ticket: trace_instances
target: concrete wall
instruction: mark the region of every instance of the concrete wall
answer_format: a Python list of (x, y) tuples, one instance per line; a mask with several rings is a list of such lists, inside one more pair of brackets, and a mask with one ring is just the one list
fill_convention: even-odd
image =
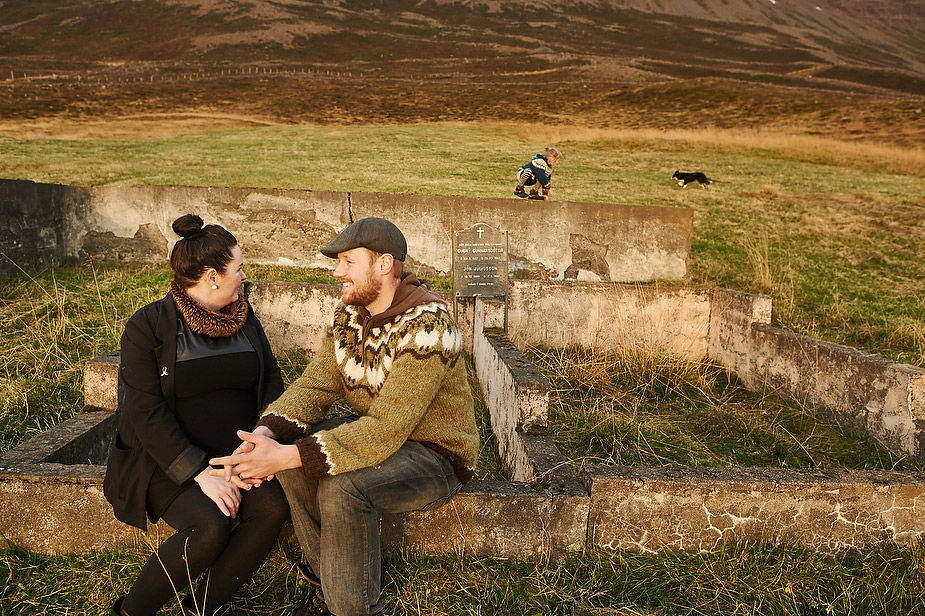
[[(0, 179), (0, 201), (5, 220), (0, 227), (0, 251), (21, 256), (26, 264), (43, 262), (37, 256), (52, 250), (57, 257), (86, 255), (98, 260), (163, 261), (176, 237), (169, 225), (178, 216), (191, 212), (223, 225), (236, 235), (250, 263), (276, 263), (283, 259), (300, 266), (331, 267), (333, 262), (317, 252), (353, 219), (377, 215), (393, 220), (405, 233), (409, 246), (409, 270), (427, 274), (452, 271), (452, 233), (480, 222), (509, 231), (511, 276), (544, 279), (568, 277), (628, 282), (686, 278), (692, 231), (692, 213), (689, 209), (622, 205), (388, 194), (233, 188), (144, 186), (70, 187)], [(51, 210), (58, 214), (38, 224), (39, 216)], [(32, 236), (50, 236), (52, 241), (34, 242)], [(27, 243), (35, 247), (27, 256), (20, 248)]]
[(9, 451), (0, 458), (0, 533), (1, 545), (13, 545), (39, 553), (67, 553), (99, 549), (120, 544), (158, 543), (174, 533), (165, 523), (150, 525), (147, 534), (116, 520), (102, 490), (108, 446), (113, 437), (115, 424), (113, 413), (105, 411), (78, 415), (61, 423), (31, 440)]
[(21, 268), (39, 267), (63, 262), (68, 255), (64, 234), (68, 221), (68, 213), (79, 214), (86, 211), (90, 198), (85, 190), (77, 187), (69, 187), (20, 181), (0, 181), (0, 278), (8, 276)]
[[(708, 355), (710, 343), (710, 327), (712, 291), (693, 288), (570, 282), (544, 282), (528, 280), (511, 280), (508, 304), (508, 330), (510, 339), (520, 347), (537, 344), (559, 347), (579, 345), (607, 353), (639, 347), (655, 353), (668, 353), (699, 361)], [(321, 341), (341, 293), (337, 286), (257, 281), (247, 281), (245, 293), (261, 319), (276, 352), (297, 349), (315, 350)], [(460, 297), (454, 310), (466, 343), (467, 352), (472, 350), (476, 299)], [(489, 315), (485, 328), (504, 328), (504, 308), (501, 302), (489, 302), (481, 310)], [(442, 293), (448, 304), (453, 305), (452, 293)]]
[(245, 294), (264, 328), (275, 354), (305, 349), (311, 356), (319, 349), (327, 331), (331, 326), (334, 309), (341, 297), (340, 288), (334, 285), (301, 284), (297, 283), (245, 282)]
[(118, 375), (120, 360), (120, 352), (116, 350), (87, 362), (84, 366), (83, 377), (83, 389), (85, 405), (104, 410), (115, 411), (118, 407)]
[(869, 433), (897, 455), (925, 462), (925, 369), (896, 362), (851, 348), (811, 338), (770, 326), (771, 306), (770, 299), (731, 291), (715, 291), (711, 318), (710, 358), (728, 367), (752, 390), (768, 389), (782, 396), (821, 410), (844, 426)]
[(821, 552), (834, 554), (861, 548), (875, 540), (890, 540), (906, 546), (925, 538), (925, 516), (921, 515), (925, 494), (925, 474), (833, 470), (729, 469), (601, 466), (590, 469), (585, 475), (592, 495), (588, 529), (594, 546), (635, 551), (656, 551), (664, 549), (710, 550), (730, 540), (783, 541), (798, 543)]
[(603, 352), (617, 352), (629, 349), (640, 349), (656, 354), (671, 354), (698, 361), (708, 354), (712, 292), (705, 289), (639, 285), (633, 286), (595, 283), (522, 281), (512, 281), (509, 302), (509, 332), (511, 339), (521, 346), (540, 344), (555, 347), (579, 346)]
[(567, 269), (571, 278), (581, 275), (590, 279), (627, 282), (687, 278), (687, 263), (692, 237), (692, 211), (687, 209), (609, 204), (525, 201), (516, 199), (488, 199), (415, 195), (390, 195), (378, 193), (351, 193), (354, 217), (381, 216), (392, 220), (404, 231), (411, 229), (414, 235), (408, 237), (411, 256), (443, 272), (451, 271), (453, 231), (467, 228), (480, 222), (509, 232), (509, 246), (512, 273), (515, 277), (544, 279), (561, 278)]

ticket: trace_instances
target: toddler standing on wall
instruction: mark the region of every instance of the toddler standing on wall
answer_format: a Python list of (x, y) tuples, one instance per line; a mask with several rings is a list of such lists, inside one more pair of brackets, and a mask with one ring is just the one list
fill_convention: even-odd
[[(535, 154), (532, 160), (520, 167), (517, 173), (517, 183), (514, 190), (514, 195), (518, 197), (542, 200), (548, 199), (551, 188), (551, 177), (553, 168), (562, 157), (561, 151), (553, 147), (546, 147), (543, 153)], [(529, 187), (529, 194), (524, 188)]]

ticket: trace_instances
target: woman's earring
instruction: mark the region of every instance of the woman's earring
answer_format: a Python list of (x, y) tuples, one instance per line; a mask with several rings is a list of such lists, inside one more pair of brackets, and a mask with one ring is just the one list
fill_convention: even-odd
[(218, 288), (216, 284), (212, 284), (211, 287), (212, 289), (216, 289)]

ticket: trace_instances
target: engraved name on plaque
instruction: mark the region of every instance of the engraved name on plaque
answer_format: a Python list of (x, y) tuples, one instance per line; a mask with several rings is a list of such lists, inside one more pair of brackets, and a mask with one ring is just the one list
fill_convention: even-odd
[(507, 232), (496, 229), (484, 224), (477, 224), (467, 229), (454, 232), (453, 269), (454, 294), (458, 297), (506, 297), (508, 293), (508, 239)]

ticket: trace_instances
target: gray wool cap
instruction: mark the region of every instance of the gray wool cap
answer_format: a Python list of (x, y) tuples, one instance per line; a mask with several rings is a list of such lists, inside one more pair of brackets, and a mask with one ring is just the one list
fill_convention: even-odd
[(407, 244), (404, 235), (392, 222), (381, 218), (371, 217), (358, 220), (347, 227), (331, 242), (319, 251), (327, 257), (336, 258), (338, 253), (361, 247), (366, 248), (377, 253), (390, 254), (395, 260), (404, 261), (407, 253)]

